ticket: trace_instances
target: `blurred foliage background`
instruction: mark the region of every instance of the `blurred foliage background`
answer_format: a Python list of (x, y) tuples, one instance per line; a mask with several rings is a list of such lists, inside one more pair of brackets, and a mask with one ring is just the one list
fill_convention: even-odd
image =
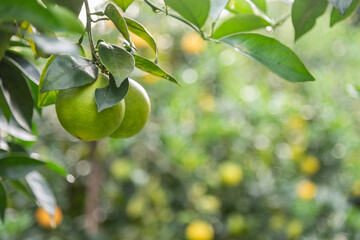
[[(48, 172), (43, 172), (51, 185), (64, 215), (63, 223), (55, 230), (44, 230), (35, 223), (36, 206), (17, 192), (13, 192), (5, 223), (0, 224), (0, 239), (24, 240), (97, 239), (132, 240), (178, 239), (207, 240), (214, 234), (214, 239), (278, 239), (330, 239), (337, 240), (360, 239), (360, 157), (359, 121), (360, 117), (359, 82), (360, 50), (359, 46), (360, 32), (356, 16), (329, 29), (329, 12), (321, 17), (313, 30), (294, 44), (290, 19), (270, 33), (297, 52), (315, 76), (316, 82), (294, 84), (284, 81), (254, 62), (226, 47), (213, 43), (206, 43), (188, 27), (170, 18), (156, 16), (143, 3), (135, 2), (127, 11), (128, 15), (137, 19), (154, 35), (160, 49), (159, 64), (182, 81), (182, 88), (141, 72), (135, 72), (132, 77), (146, 88), (152, 103), (151, 117), (145, 129), (135, 137), (124, 140), (105, 139), (100, 142), (98, 149), (104, 168), (101, 184), (101, 207), (95, 215), (102, 224), (98, 235), (90, 238), (83, 229), (85, 198), (85, 187), (90, 169), (89, 157), (90, 145), (73, 138), (62, 129), (57, 119), (53, 106), (43, 109), (43, 116), (37, 120), (38, 142), (30, 143), (31, 151), (65, 166), (70, 174), (66, 180)], [(112, 24), (106, 21), (97, 23), (95, 38), (105, 38), (108, 42), (119, 43), (118, 36)], [(289, 13), (289, 6), (283, 2), (270, 2), (269, 15), (278, 20)], [(151, 48), (133, 38), (142, 54), (152, 56)], [(44, 66), (44, 60), (37, 59), (38, 66)], [(198, 233), (204, 238), (194, 238)]]

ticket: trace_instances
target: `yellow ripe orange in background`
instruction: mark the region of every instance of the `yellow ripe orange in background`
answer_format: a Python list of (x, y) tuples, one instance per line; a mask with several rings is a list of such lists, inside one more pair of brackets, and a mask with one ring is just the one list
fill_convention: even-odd
[(63, 215), (61, 209), (57, 206), (55, 210), (55, 212), (54, 216), (51, 216), (44, 208), (40, 207), (37, 209), (35, 214), (37, 223), (42, 227), (45, 228), (50, 229), (54, 229), (58, 227), (61, 223), (63, 218)]
[(243, 178), (243, 172), (241, 166), (237, 164), (230, 162), (226, 162), (222, 164), (221, 163), (219, 170), (220, 177), (224, 185), (231, 186), (235, 186), (241, 183), (241, 182)]
[(183, 36), (181, 40), (181, 47), (184, 52), (191, 54), (199, 54), (205, 51), (206, 47), (206, 43), (205, 42), (200, 36), (200, 35), (194, 32), (192, 32)]
[(214, 231), (211, 225), (208, 223), (204, 221), (192, 221), (187, 227), (185, 232), (187, 240), (212, 240), (214, 236)]
[(317, 190), (317, 189), (316, 185), (312, 182), (308, 180), (303, 180), (298, 183), (296, 191), (299, 198), (303, 200), (310, 200), (314, 198), (316, 194)]
[(316, 157), (312, 156), (309, 156), (305, 158), (301, 164), (301, 169), (305, 174), (312, 175), (318, 172), (318, 171), (320, 167), (319, 161)]

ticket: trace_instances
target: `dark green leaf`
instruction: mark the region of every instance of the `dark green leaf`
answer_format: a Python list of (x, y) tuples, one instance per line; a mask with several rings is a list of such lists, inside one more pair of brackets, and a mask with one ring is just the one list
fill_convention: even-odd
[(84, 0), (55, 0), (55, 3), (66, 8), (71, 11), (76, 15), (74, 16), (78, 16), (81, 10), (81, 8), (84, 2), (82, 1)]
[(295, 29), (295, 41), (300, 37), (307, 32), (312, 29), (315, 24), (318, 17), (324, 14), (328, 4), (327, 0), (295, 0), (292, 9), (292, 19), (293, 25)]
[(13, 66), (17, 68), (27, 77), (32, 81), (38, 85), (39, 83), (40, 78), (40, 74), (34, 65), (24, 57), (21, 55), (14, 52), (7, 51), (5, 55), (6, 60), (8, 60)]
[(34, 34), (30, 36), (35, 43), (37, 48), (42, 51), (48, 54), (56, 55), (63, 54), (78, 55), (79, 51), (79, 49), (77, 45), (73, 43), (68, 40), (62, 39), (62, 40), (52, 37), (45, 35), (36, 35)]
[(4, 55), (5, 52), (9, 45), (9, 43), (10, 39), (14, 32), (15, 31), (11, 31), (11, 29), (13, 25), (12, 23), (0, 23), (0, 61)]
[(266, 0), (251, 0), (251, 2), (255, 4), (256, 7), (265, 13), (267, 12), (267, 5)]
[(55, 209), (57, 205), (56, 200), (53, 193), (45, 179), (44, 179), (42, 175), (35, 171), (33, 171), (26, 175), (26, 180), (35, 196), (37, 204), (42, 207), (51, 215), (53, 216), (55, 212)]
[(95, 101), (98, 107), (98, 112), (100, 112), (105, 109), (113, 106), (120, 102), (125, 96), (128, 92), (129, 84), (128, 78), (127, 78), (121, 83), (120, 87), (116, 87), (116, 84), (114, 78), (110, 74), (109, 85), (104, 88), (99, 88), (95, 90)]
[(360, 0), (353, 0), (351, 4), (344, 15), (343, 15), (335, 8), (333, 8), (331, 14), (330, 25), (331, 27), (335, 25), (337, 23), (347, 18), (352, 15), (359, 6), (360, 2)]
[(125, 12), (128, 7), (135, 1), (133, 0), (112, 0)]
[(224, 21), (214, 32), (212, 37), (216, 39), (235, 33), (249, 31), (255, 30), (257, 29), (272, 25), (270, 23), (266, 21), (262, 18), (258, 16), (249, 14), (243, 15), (238, 14)]
[(197, 1), (191, 0), (165, 0), (165, 3), (178, 13), (187, 20), (199, 28), (203, 27), (208, 17), (210, 9), (210, 0), (195, 0)]
[(211, 4), (210, 15), (211, 20), (214, 22), (216, 21), (223, 10), (227, 4), (228, 4), (229, 0), (211, 0)]
[(351, 4), (353, 0), (328, 0), (334, 7), (338, 9), (341, 14), (344, 15), (346, 12), (348, 8)]
[(156, 59), (157, 59), (158, 53), (158, 51), (156, 43), (154, 38), (145, 28), (145, 27), (138, 22), (134, 20), (129, 18), (125, 18), (128, 28), (131, 32), (135, 34), (148, 43), (150, 46), (154, 51), (156, 55)]
[(18, 179), (23, 177), (30, 172), (35, 170), (44, 165), (44, 162), (34, 159), (33, 159), (29, 157), (24, 154), (18, 155), (20, 154), (11, 154), (6, 156), (5, 156), (0, 159), (0, 176), (11, 179)]
[(134, 54), (133, 54), (135, 61), (135, 66), (143, 71), (144, 71), (153, 75), (163, 78), (172, 82), (175, 83), (180, 86), (180, 85), (176, 79), (172, 76), (166, 72), (153, 62), (149, 60)]
[(1, 1), (0, 15), (3, 21), (10, 21), (14, 20), (21, 21), (27, 21), (36, 26), (40, 28), (52, 31), (68, 31), (73, 32), (82, 33), (84, 29), (80, 21), (69, 11), (64, 8), (60, 7), (51, 7), (48, 9), (41, 5), (38, 1), (34, 0), (13, 0), (9, 1)]
[(13, 116), (20, 125), (27, 130), (31, 131), (32, 120), (33, 110), (33, 101), (29, 87), (25, 78), (12, 66), (3, 61), (0, 64), (0, 87), (11, 111)]
[(22, 193), (31, 200), (35, 200), (34, 199), (33, 195), (32, 195), (27, 187), (19, 180), (10, 180), (8, 179), (5, 181), (15, 189), (21, 192)]
[(9, 107), (1, 89), (0, 87), (0, 111), (4, 117), (5, 117), (7, 121), (9, 121), (11, 116), (11, 111)]
[(239, 51), (243, 54), (257, 61), (284, 79), (293, 82), (298, 82), (311, 81), (316, 80), (308, 71), (297, 55), (290, 49), (275, 39), (258, 34), (250, 33), (241, 33), (239, 34), (234, 34), (220, 39), (220, 41)]
[(41, 111), (42, 112), (40, 107), (38, 107), (36, 103), (39, 101), (39, 86), (35, 83), (34, 82), (29, 80), (30, 79), (26, 79), (30, 88), (32, 97), (33, 97), (34, 105), (34, 106), (39, 114), (40, 115), (41, 115)]
[(97, 79), (98, 74), (98, 70), (97, 66), (88, 59), (79, 56), (61, 55), (55, 58), (49, 66), (45, 75), (44, 82), (40, 90), (40, 93), (49, 92), (49, 91), (65, 89), (82, 86), (86, 85), (93, 82)]
[(110, 71), (114, 78), (117, 86), (118, 88), (124, 80), (133, 72), (135, 63), (133, 56), (125, 50), (114, 45), (105, 43), (106, 42), (101, 42), (99, 45), (98, 51), (100, 59), (106, 68)]
[(4, 221), (6, 206), (7, 208), (7, 199), (5, 190), (1, 182), (0, 184), (0, 218), (3, 222)]
[(127, 25), (124, 19), (113, 4), (108, 4), (104, 12), (107, 17), (113, 22), (115, 26), (128, 42), (132, 45), (132, 42), (129, 34)]
[(45, 161), (45, 166), (49, 169), (65, 178), (66, 178), (67, 174), (67, 171), (61, 166), (53, 162), (47, 161), (46, 163)]
[[(43, 93), (40, 93), (40, 91), (39, 92), (39, 96), (38, 101), (37, 103), (38, 107), (43, 107), (54, 104), (56, 102), (56, 98), (58, 93), (58, 91), (51, 91)], [(45, 76), (47, 72), (47, 70), (50, 65), (55, 58), (55, 57), (56, 56), (52, 55), (47, 62), (41, 74), (40, 79), (39, 86), (39, 91), (44, 83)]]

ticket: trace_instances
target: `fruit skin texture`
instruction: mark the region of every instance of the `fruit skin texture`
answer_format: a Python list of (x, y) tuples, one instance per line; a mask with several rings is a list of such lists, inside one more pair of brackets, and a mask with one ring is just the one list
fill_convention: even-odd
[(214, 231), (211, 225), (208, 223), (204, 221), (193, 221), (187, 226), (186, 231), (186, 236), (188, 240), (212, 240), (214, 236)]
[(123, 100), (114, 106), (103, 110), (99, 113), (94, 96), (96, 88), (102, 88), (108, 86), (108, 80), (106, 76), (100, 73), (98, 79), (93, 83), (84, 86), (67, 89), (59, 91), (56, 103), (56, 110), (58, 118), (63, 128), (76, 138), (86, 141), (94, 141), (99, 140), (108, 136), (118, 128), (124, 116), (125, 110), (125, 104)]
[(133, 80), (129, 79), (129, 88), (128, 92), (125, 97), (125, 115), (120, 125), (110, 136), (114, 138), (128, 138), (133, 136), (140, 132), (145, 125), (150, 115), (151, 108), (150, 104), (150, 100), (148, 95), (145, 90), (140, 84)]
[(44, 228), (51, 229), (53, 229), (57, 227), (61, 224), (63, 216), (61, 209), (57, 206), (55, 210), (55, 212), (54, 216), (52, 216), (41, 207), (39, 207), (36, 211), (35, 216), (38, 224)]

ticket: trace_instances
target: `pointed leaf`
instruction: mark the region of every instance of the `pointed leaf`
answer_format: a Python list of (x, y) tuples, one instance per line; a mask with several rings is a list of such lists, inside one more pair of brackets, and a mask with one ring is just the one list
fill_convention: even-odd
[(113, 22), (115, 26), (118, 30), (131, 45), (132, 43), (128, 30), (127, 24), (126, 23), (124, 19), (113, 4), (108, 4), (104, 12), (107, 17)]
[(7, 201), (6, 192), (1, 182), (0, 184), (0, 218), (3, 222), (4, 221), (6, 206), (7, 208)]
[(26, 175), (26, 180), (35, 196), (38, 205), (41, 207), (51, 215), (53, 216), (54, 215), (56, 206), (57, 206), (55, 197), (47, 182), (43, 177), (42, 175), (35, 171), (31, 172)]
[(236, 14), (238, 13), (243, 14), (253, 14), (254, 12), (253, 7), (248, 1), (244, 0), (230, 0), (227, 6), (226, 7), (227, 10)]
[(44, 165), (44, 162), (34, 159), (29, 157), (24, 154), (10, 154), (1, 158), (0, 159), (0, 176), (11, 179), (18, 179), (23, 177), (30, 172), (35, 170)]
[(360, 0), (353, 0), (351, 4), (344, 15), (343, 15), (335, 8), (333, 8), (331, 14), (330, 25), (331, 27), (335, 25), (337, 23), (347, 18), (352, 15), (359, 6), (360, 2)]
[(49, 169), (65, 178), (66, 178), (67, 174), (67, 171), (61, 166), (53, 162), (47, 161), (46, 163), (45, 161), (45, 166)]
[(293, 82), (298, 82), (311, 81), (316, 80), (308, 71), (297, 55), (290, 49), (275, 39), (258, 34), (250, 33), (241, 33), (239, 34), (234, 34), (220, 39), (220, 41), (234, 48), (243, 54), (257, 61), (284, 79)]
[(112, 0), (125, 12), (128, 7), (135, 1), (133, 0)]
[(228, 0), (211, 0), (211, 4), (210, 15), (211, 20), (214, 22), (217, 20), (221, 13), (224, 9), (228, 3), (230, 1)]
[(42, 88), (47, 70), (50, 65), (55, 58), (55, 57), (56, 56), (52, 55), (47, 62), (42, 72), (40, 77), (39, 88), (39, 96), (37, 104), (40, 107), (44, 107), (50, 105), (55, 104), (58, 91), (51, 91), (43, 93), (40, 93), (40, 89)]
[(130, 31), (138, 36), (148, 43), (149, 45), (154, 51), (156, 55), (156, 60), (158, 56), (158, 51), (156, 43), (154, 38), (146, 28), (138, 22), (134, 20), (129, 18), (125, 18), (125, 20)]
[(295, 41), (300, 37), (307, 32), (312, 29), (315, 24), (318, 17), (324, 14), (328, 4), (327, 0), (295, 0), (292, 9), (292, 19), (293, 25), (295, 29)]
[(242, 32), (255, 30), (261, 28), (265, 28), (266, 26), (270, 26), (271, 24), (259, 16), (247, 14), (245, 15), (238, 14), (224, 21), (214, 32), (212, 37), (215, 39), (218, 39), (225, 36), (230, 34)]
[(120, 102), (125, 96), (128, 92), (129, 84), (128, 78), (127, 78), (121, 83), (120, 87), (116, 87), (116, 84), (114, 78), (110, 74), (109, 85), (104, 88), (99, 88), (95, 90), (95, 101), (98, 107), (98, 112), (100, 112), (105, 109), (113, 106)]
[(341, 14), (344, 15), (346, 12), (348, 8), (351, 4), (353, 0), (328, 0), (334, 7), (338, 9)]
[(146, 72), (159, 77), (163, 78), (172, 82), (175, 83), (180, 86), (180, 85), (176, 79), (172, 76), (166, 72), (153, 62), (149, 60), (134, 54), (133, 55), (135, 59), (135, 63), (136, 67)]
[(104, 65), (112, 74), (115, 80), (117, 88), (119, 87), (124, 80), (132, 73), (134, 69), (135, 63), (133, 56), (125, 50), (114, 45), (105, 43), (104, 41), (99, 44), (98, 52), (100, 59)]
[(27, 77), (32, 81), (38, 85), (39, 83), (40, 78), (40, 74), (37, 69), (31, 62), (21, 55), (17, 53), (8, 51), (5, 55), (7, 55), (5, 57), (9, 62), (10, 63), (17, 68)]
[(55, 3), (66, 8), (71, 11), (76, 15), (74, 16), (78, 16), (81, 10), (83, 3), (84, 3), (83, 0), (55, 0)]
[(265, 13), (267, 12), (267, 5), (266, 0), (251, 0), (251, 2), (255, 4), (256, 7)]
[(14, 117), (19, 124), (24, 128), (29, 131), (31, 131), (33, 110), (33, 99), (29, 87), (25, 78), (12, 66), (3, 61), (0, 64), (0, 87), (10, 109)]
[(199, 28), (203, 27), (208, 17), (210, 9), (210, 0), (195, 0), (197, 1), (191, 0), (165, 0), (165, 3), (178, 13), (187, 20)]
[(45, 75), (44, 82), (40, 90), (40, 93), (49, 92), (49, 91), (67, 89), (69, 88), (83, 86), (93, 82), (97, 79), (98, 74), (98, 70), (97, 66), (88, 59), (79, 56), (61, 55), (55, 58), (50, 65)]
[(11, 31), (12, 27), (13, 27), (13, 23), (9, 22), (11, 23), (0, 23), (0, 60), (1, 60), (3, 56), (9, 45), (11, 36), (13, 35), (14, 31)]
[(8, 121), (3, 114), (4, 113), (0, 111), (0, 129), (9, 134), (15, 137), (25, 141), (33, 141), (36, 139), (34, 135), (29, 131), (26, 130), (19, 125), (13, 117), (14, 116), (10, 116), (10, 118)]

